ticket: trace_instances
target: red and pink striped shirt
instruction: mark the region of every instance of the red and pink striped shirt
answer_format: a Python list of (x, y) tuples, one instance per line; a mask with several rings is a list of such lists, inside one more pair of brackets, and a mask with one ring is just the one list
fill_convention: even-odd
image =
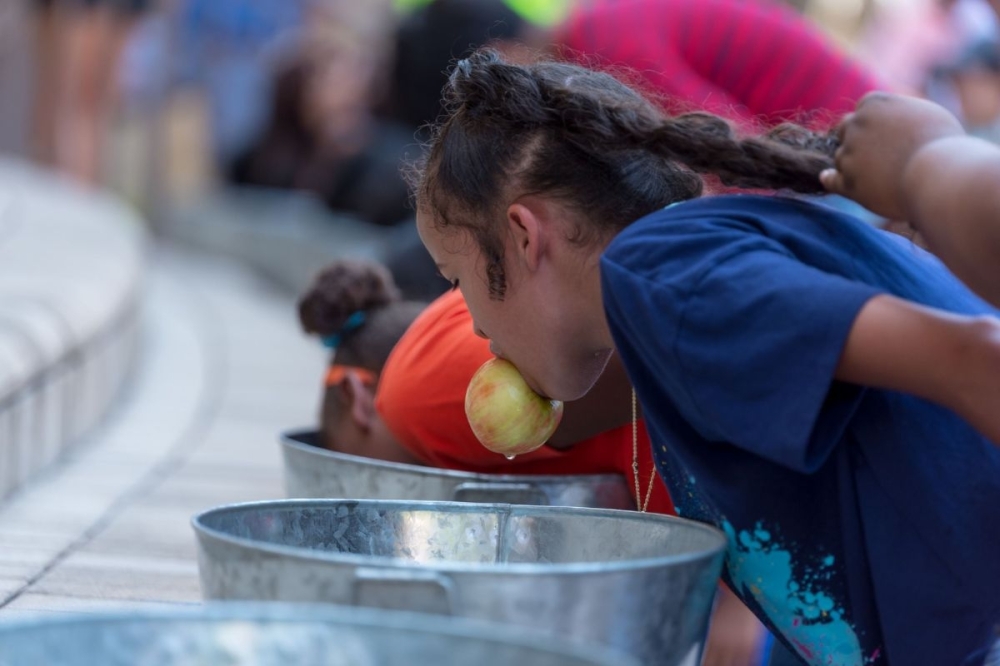
[(635, 83), (660, 99), (669, 112), (704, 110), (724, 116), (745, 127), (791, 120), (817, 128), (829, 126), (854, 107), (864, 93), (884, 87), (876, 77), (828, 41), (825, 36), (789, 8), (763, 0), (593, 0), (576, 9), (559, 32), (558, 43), (566, 50), (565, 55), (596, 67), (628, 67), (641, 77)]

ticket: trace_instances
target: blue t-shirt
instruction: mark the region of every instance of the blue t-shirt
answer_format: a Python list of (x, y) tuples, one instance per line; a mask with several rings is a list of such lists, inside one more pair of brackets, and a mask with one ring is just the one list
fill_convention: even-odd
[[(856, 315), (869, 298), (884, 292), (955, 313), (997, 313), (961, 285), (938, 261), (903, 238), (883, 232), (827, 207), (781, 197), (719, 196), (674, 205), (635, 222), (615, 238), (600, 261), (605, 310), (617, 348), (640, 398), (659, 470), (681, 515), (720, 526), (730, 537), (724, 579), (789, 647), (811, 664), (837, 666), (869, 664), (946, 665), (980, 662), (1000, 617), (1000, 450), (950, 411), (909, 395), (834, 381), (835, 368)], [(913, 363), (936, 363), (932, 356)]]

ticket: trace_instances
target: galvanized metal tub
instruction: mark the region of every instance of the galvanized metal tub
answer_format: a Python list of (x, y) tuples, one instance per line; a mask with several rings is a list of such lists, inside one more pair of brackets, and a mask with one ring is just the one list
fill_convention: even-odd
[(715, 528), (674, 517), (609, 510), (439, 502), (320, 500), (287, 500), (223, 506), (201, 513), (192, 519), (198, 539), (201, 582), (205, 598), (328, 602), (446, 614), (506, 623), (580, 641), (601, 643), (636, 656), (643, 664), (666, 666), (698, 664), (722, 561), (725, 536)]
[(508, 627), (451, 618), (438, 618), (421, 614), (314, 605), (219, 603), (198, 608), (141, 612), (127, 612), (0, 622), (0, 666), (199, 666), (411, 666), (415, 664), (497, 666), (513, 664), (537, 664), (545, 666), (636, 666), (632, 658), (608, 651), (594, 652), (546, 637), (527, 636)]
[(616, 474), (570, 475), (498, 475), (454, 471), (384, 461), (330, 451), (319, 446), (319, 433), (311, 431), (285, 433), (281, 439), (283, 456), (286, 493), (289, 498), (328, 498), (383, 499), (423, 501), (451, 501), (625, 509), (635, 509), (625, 478)]

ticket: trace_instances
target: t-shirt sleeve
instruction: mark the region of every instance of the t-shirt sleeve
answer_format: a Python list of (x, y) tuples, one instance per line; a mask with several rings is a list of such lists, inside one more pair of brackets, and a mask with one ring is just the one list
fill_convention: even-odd
[(879, 291), (873, 287), (807, 266), (776, 242), (763, 238), (731, 246), (728, 255), (717, 254), (706, 262), (688, 261), (689, 271), (662, 266), (657, 272), (638, 275), (606, 256), (602, 268), (607, 316), (624, 359), (643, 364), (643, 376), (656, 384), (654, 393), (670, 400), (684, 419), (707, 441), (729, 443), (804, 473), (818, 468), (840, 438), (863, 389), (834, 381), (834, 373), (854, 320), (863, 305)]

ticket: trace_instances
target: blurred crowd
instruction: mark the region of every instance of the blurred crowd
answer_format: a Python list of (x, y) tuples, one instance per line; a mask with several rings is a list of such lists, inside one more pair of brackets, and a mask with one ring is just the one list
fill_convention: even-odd
[[(109, 184), (109, 131), (129, 113), (159, 120), (178, 98), (197, 99), (202, 118), (200, 155), (186, 155), (212, 185), (249, 186), (309, 191), (333, 210), (347, 212), (377, 225), (392, 225), (411, 219), (407, 190), (399, 172), (400, 159), (418, 155), (421, 128), (437, 116), (444, 69), (473, 47), (491, 42), (539, 51), (563, 47), (591, 49), (586, 57), (617, 58), (616, 35), (603, 35), (591, 43), (570, 41), (565, 27), (578, 9), (597, 0), (371, 0), (361, 3), (327, 0), (9, 0), (0, 11), (0, 31), (27, 34), (31, 43), (30, 84), (21, 99), (27, 110), (30, 157), (92, 185)], [(953, 110), (974, 134), (996, 141), (1000, 136), (1000, 57), (996, 0), (875, 0), (836, 2), (782, 2), (879, 81), (879, 87), (925, 96)], [(668, 97), (705, 95), (706, 99), (682, 99), (687, 104), (723, 99), (736, 116), (760, 112), (718, 85), (707, 93), (660, 89)], [(771, 77), (792, 76), (780, 51), (773, 58)], [(163, 161), (168, 152), (152, 147), (143, 159)], [(683, 23), (685, 17), (665, 8), (663, 22)], [(742, 0), (745, 5), (775, 4), (778, 0)], [(187, 168), (160, 164), (154, 173)], [(605, 62), (636, 67), (635, 56), (625, 55), (625, 63)], [(698, 25), (681, 28), (695, 35)]]

